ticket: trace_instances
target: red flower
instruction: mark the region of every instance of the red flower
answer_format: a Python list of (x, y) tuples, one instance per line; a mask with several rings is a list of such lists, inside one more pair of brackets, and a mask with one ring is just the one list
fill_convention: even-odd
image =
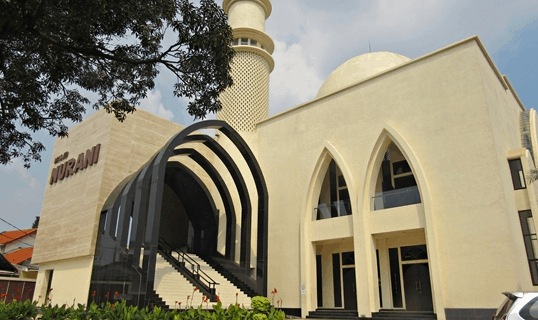
[(13, 298), (16, 300), (20, 300), (21, 296), (19, 295), (18, 295)]
[(104, 296), (107, 298), (109, 298), (109, 292), (106, 292), (108, 293)]
[(50, 288), (49, 291), (50, 292), (54, 289), (52, 288)]
[(216, 296), (216, 302), (221, 302), (219, 296)]
[(4, 298), (8, 295), (6, 293), (2, 293), (0, 296), (2, 298)]
[(194, 292), (198, 290), (198, 288), (196, 286), (194, 289)]
[(92, 293), (92, 297), (95, 297), (97, 293), (96, 293), (95, 289)]
[(110, 304), (111, 308), (114, 308), (114, 305), (112, 304)]
[(22, 288), (18, 288), (17, 291), (17, 292), (21, 292), (22, 290)]
[(182, 302), (179, 302), (178, 305), (181, 305)]
[(32, 292), (33, 290), (34, 289), (29, 289), (29, 292)]
[(238, 295), (238, 293), (236, 293), (236, 298)]

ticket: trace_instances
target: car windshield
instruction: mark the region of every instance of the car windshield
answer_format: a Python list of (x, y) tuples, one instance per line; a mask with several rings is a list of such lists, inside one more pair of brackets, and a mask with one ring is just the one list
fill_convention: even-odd
[(496, 312), (496, 319), (500, 319), (505, 315), (508, 313), (512, 306), (515, 301), (509, 298), (506, 298), (504, 302), (501, 305)]

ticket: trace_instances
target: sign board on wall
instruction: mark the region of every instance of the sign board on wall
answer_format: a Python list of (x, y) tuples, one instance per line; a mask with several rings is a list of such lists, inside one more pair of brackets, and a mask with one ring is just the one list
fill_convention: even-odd
[[(98, 162), (101, 144), (97, 144), (97, 145), (86, 151), (86, 153), (80, 153), (77, 159), (73, 158), (58, 166), (52, 170), (52, 172), (49, 183), (52, 185), (63, 179), (75, 174), (79, 171), (85, 170), (88, 166), (92, 166)], [(55, 159), (55, 163), (65, 160), (70, 153), (66, 152)]]

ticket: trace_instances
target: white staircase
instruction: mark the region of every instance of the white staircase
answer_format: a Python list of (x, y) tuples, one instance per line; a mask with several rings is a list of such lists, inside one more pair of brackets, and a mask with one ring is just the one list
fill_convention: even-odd
[[(210, 308), (217, 303), (215, 302), (202, 303), (203, 294), (198, 290), (193, 293), (194, 287), (187, 279), (158, 253), (155, 272), (155, 291), (171, 309), (178, 308), (183, 309), (187, 306), (197, 308), (201, 305), (203, 309)], [(237, 294), (237, 302), (246, 308), (251, 308), (251, 299), (243, 292), (236, 287), (219, 273), (213, 269), (204, 261), (194, 254), (188, 255), (199, 264), (201, 270), (217, 283), (216, 290), (223, 307), (226, 308), (231, 304), (236, 304), (236, 292)], [(187, 303), (187, 296), (191, 296), (190, 297)], [(181, 301), (181, 305), (175, 303)]]

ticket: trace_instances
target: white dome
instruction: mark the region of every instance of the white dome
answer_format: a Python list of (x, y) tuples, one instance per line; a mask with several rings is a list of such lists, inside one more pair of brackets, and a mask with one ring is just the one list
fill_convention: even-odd
[(329, 75), (321, 87), (316, 97), (317, 98), (321, 97), (345, 88), (362, 80), (408, 61), (411, 59), (401, 55), (389, 52), (374, 52), (360, 55), (350, 59), (339, 66)]

